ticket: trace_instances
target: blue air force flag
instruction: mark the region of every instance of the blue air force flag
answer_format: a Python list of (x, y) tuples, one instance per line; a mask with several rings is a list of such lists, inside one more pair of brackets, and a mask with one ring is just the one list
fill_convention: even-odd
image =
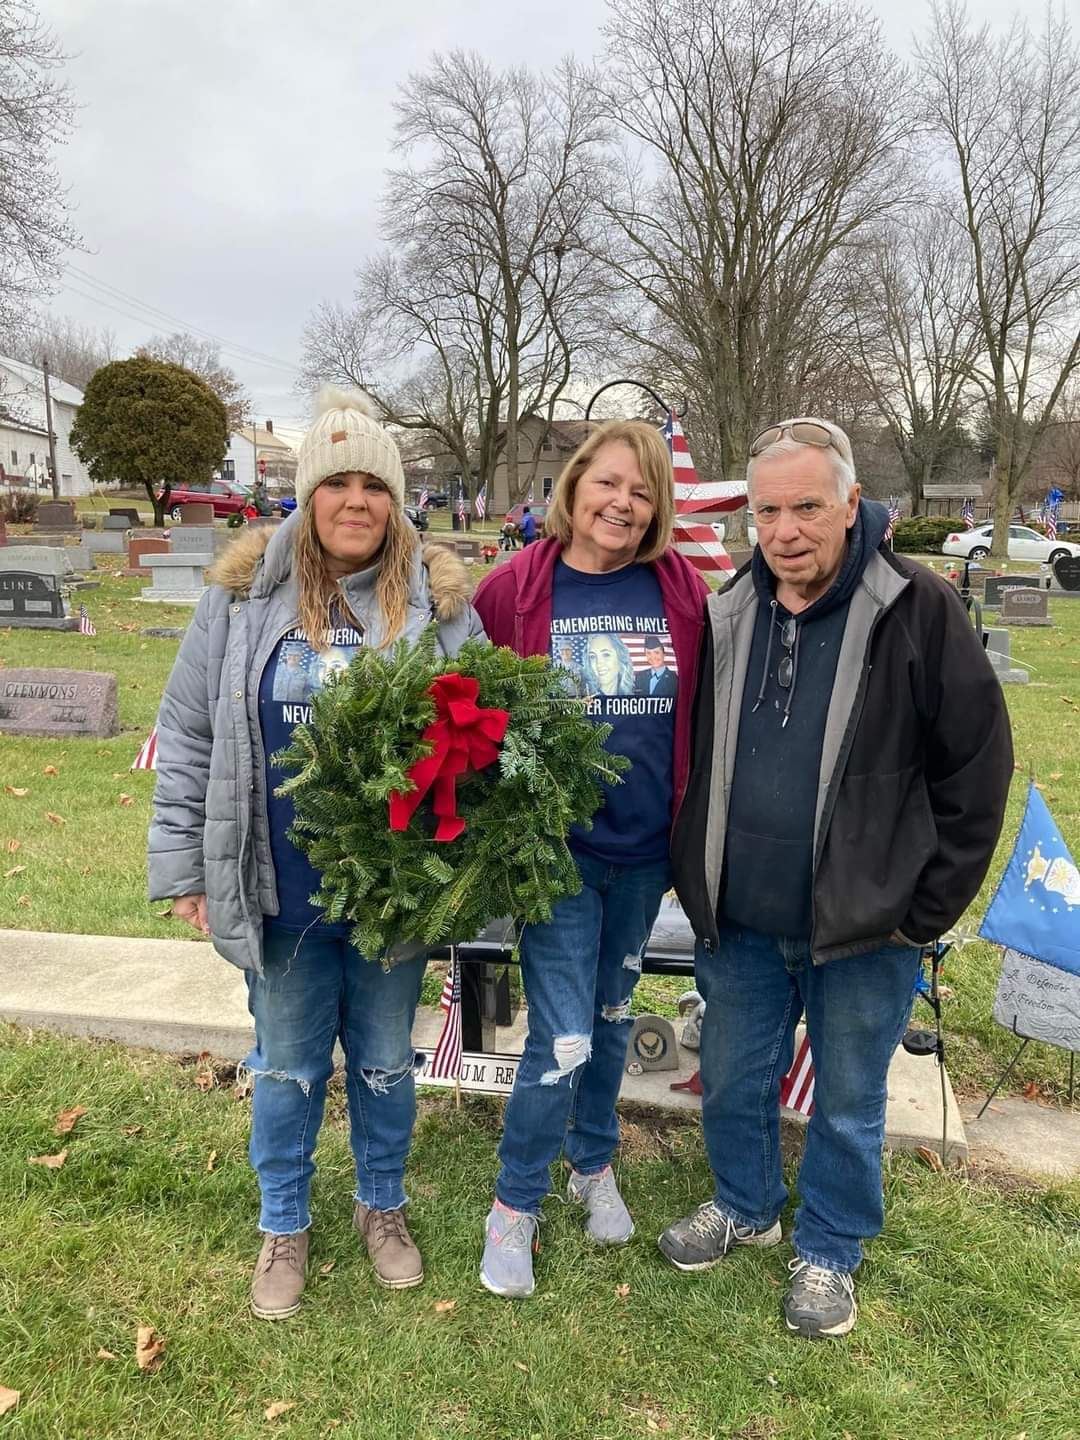
[(1045, 803), (1032, 783), (1018, 837), (1001, 881), (988, 908), (979, 933), (984, 938), (1080, 977), (1080, 873)]

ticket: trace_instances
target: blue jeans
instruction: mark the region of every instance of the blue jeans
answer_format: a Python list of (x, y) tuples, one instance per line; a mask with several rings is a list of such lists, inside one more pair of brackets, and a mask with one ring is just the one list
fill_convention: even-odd
[(426, 963), (426, 955), (386, 971), (361, 956), (345, 939), (301, 934), (267, 924), (263, 953), (264, 976), (245, 971), (249, 1009), (255, 1022), (256, 1046), (244, 1063), (255, 1077), (249, 1156), (261, 1189), (260, 1230), (276, 1234), (293, 1233), (310, 1227), (309, 1194), (314, 1168), (313, 1154), (324, 1111), (327, 1082), (332, 1074), (334, 1044), (339, 1038), (345, 1055), (351, 1144), (356, 1166), (356, 1199), (375, 1209), (396, 1209), (406, 1202), (403, 1177), (415, 1116), (413, 1022)]
[(921, 951), (892, 945), (865, 955), (812, 965), (807, 944), (722, 926), (718, 950), (710, 954), (699, 944), (695, 960), (698, 988), (706, 1002), (700, 1050), (703, 1127), (719, 1210), (738, 1223), (766, 1229), (777, 1220), (786, 1202), (779, 1139), (779, 1085), (792, 1063), (796, 1023), (804, 1011), (815, 1067), (814, 1106), (797, 1183), (801, 1202), (796, 1214), (792, 1243), (797, 1254), (809, 1263), (844, 1272), (854, 1271), (862, 1257), (861, 1241), (877, 1235), (883, 1224), (882, 1164), (888, 1067), (910, 1016)]
[(496, 1194), (501, 1202), (516, 1210), (537, 1213), (550, 1187), (550, 1166), (563, 1148), (575, 1170), (583, 1174), (598, 1174), (610, 1163), (619, 1138), (616, 1110), (631, 1026), (630, 999), (641, 972), (641, 959), (669, 879), (668, 861), (628, 866), (613, 865), (578, 852), (575, 856), (583, 882), (582, 891), (557, 903), (550, 923), (524, 927), (520, 948), (522, 980), (528, 1007), (528, 1035), (505, 1116)]

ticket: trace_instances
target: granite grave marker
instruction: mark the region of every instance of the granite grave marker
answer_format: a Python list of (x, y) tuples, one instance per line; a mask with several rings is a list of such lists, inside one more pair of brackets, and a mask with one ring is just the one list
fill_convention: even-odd
[(116, 675), (68, 670), (11, 668), (0, 671), (0, 733), (37, 737), (76, 736), (110, 737), (119, 733)]

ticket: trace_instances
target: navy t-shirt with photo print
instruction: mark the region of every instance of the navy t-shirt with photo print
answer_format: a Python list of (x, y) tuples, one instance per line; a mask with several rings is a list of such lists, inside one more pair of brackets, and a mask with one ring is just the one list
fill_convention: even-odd
[(614, 727), (605, 748), (629, 757), (633, 765), (621, 783), (605, 787), (605, 805), (597, 812), (591, 830), (576, 826), (570, 837), (572, 846), (609, 863), (630, 864), (663, 860), (668, 856), (673, 773), (674, 711), (678, 681), (677, 668), (657, 579), (650, 567), (636, 563), (602, 575), (576, 571), (559, 559), (554, 574), (550, 651), (552, 662), (570, 672), (574, 693), (589, 698), (590, 717)]
[(289, 744), (294, 726), (310, 719), (310, 696), (323, 688), (327, 674), (346, 668), (363, 642), (362, 632), (352, 623), (338, 625), (331, 631), (328, 649), (315, 652), (299, 627), (291, 629), (280, 639), (262, 674), (259, 691), (259, 715), (266, 762), (266, 786), (270, 843), (279, 899), (279, 914), (274, 923), (286, 929), (305, 930), (314, 923), (317, 934), (345, 936), (350, 928), (347, 924), (329, 925), (320, 921), (321, 911), (308, 900), (319, 889), (320, 875), (286, 835), (295, 815), (291, 798), (273, 794), (289, 773), (273, 766), (269, 757)]

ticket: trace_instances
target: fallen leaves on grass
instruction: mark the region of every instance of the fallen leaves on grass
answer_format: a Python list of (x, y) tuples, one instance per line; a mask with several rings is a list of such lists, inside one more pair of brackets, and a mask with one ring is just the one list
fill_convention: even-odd
[(277, 1420), (281, 1416), (295, 1408), (297, 1402), (281, 1401), (277, 1401), (270, 1404), (264, 1412), (264, 1418), (268, 1421), (272, 1422)]
[(46, 811), (44, 814), (46, 819), (51, 823), (58, 826), (62, 826), (66, 824), (65, 818), (54, 812)]
[(941, 1156), (937, 1151), (925, 1146), (918, 1146), (915, 1152), (930, 1169), (938, 1173), (943, 1173), (944, 1165)]
[(9, 853), (15, 853), (21, 848), (22, 844), (20, 840), (13, 838), (7, 838), (5, 845), (5, 850)]
[(330, 1260), (320, 1266), (319, 1273), (322, 1276), (328, 1276), (334, 1269), (336, 1265), (336, 1260)]
[(166, 1345), (166, 1341), (157, 1335), (152, 1326), (138, 1326), (135, 1353), (136, 1363), (139, 1370), (145, 1372), (151, 1372), (159, 1368)]
[(206, 1163), (206, 1169), (207, 1173), (213, 1173), (218, 1157), (218, 1152), (215, 1150), (211, 1150)]
[(126, 1137), (133, 1137), (141, 1133), (144, 1127), (140, 1124), (130, 1124), (122, 1127), (120, 1133)]
[(16, 798), (23, 798), (29, 794), (29, 789), (22, 787), (16, 787), (6, 784), (4, 788), (6, 793)]
[(516, 1368), (524, 1374), (529, 1374), (529, 1367), (522, 1362), (518, 1361), (513, 1362), (515, 1368)]
[(134, 804), (135, 798), (133, 795), (125, 793), (121, 793), (118, 798), (119, 805), (123, 807), (128, 807)]
[(436, 1314), (450, 1313), (457, 1308), (457, 1299), (443, 1299), (435, 1302), (433, 1308)]
[(16, 902), (17, 906), (24, 908), (29, 908), (32, 904), (31, 897), (27, 894), (18, 895)]
[(615, 1286), (615, 1294), (617, 1298), (625, 1300), (630, 1296), (631, 1288), (629, 1284), (624, 1283)]
[(173, 913), (171, 905), (160, 911), (156, 912), (158, 918), (168, 919), (172, 917)]
[(0, 1415), (3, 1415), (16, 1407), (20, 1399), (20, 1392), (0, 1385)]
[(57, 1135), (69, 1134), (77, 1123), (87, 1112), (87, 1108), (83, 1106), (76, 1106), (62, 1111), (57, 1114), (54, 1131)]
[(1037, 1081), (1029, 1081), (1025, 1086), (1023, 1092), (1023, 1098), (1027, 1101), (1038, 1101), (1042, 1095)]
[(25, 871), (27, 867), (24, 865), (17, 865), (4, 872), (4, 878), (9, 879)]
[(96, 1352), (96, 1358), (100, 1360), (115, 1360), (119, 1357), (113, 1352), (103, 1347)]
[(209, 1069), (199, 1071), (196, 1075), (194, 1083), (198, 1089), (204, 1093), (207, 1093), (215, 1087), (215, 1077), (213, 1071)]
[(50, 1169), (59, 1169), (64, 1165), (68, 1156), (68, 1151), (66, 1148), (55, 1154), (51, 1155), (33, 1156), (28, 1158), (28, 1163)]
[(52, 765), (47, 765), (42, 772), (43, 776), (54, 777), (59, 776), (59, 771), (57, 767)]

